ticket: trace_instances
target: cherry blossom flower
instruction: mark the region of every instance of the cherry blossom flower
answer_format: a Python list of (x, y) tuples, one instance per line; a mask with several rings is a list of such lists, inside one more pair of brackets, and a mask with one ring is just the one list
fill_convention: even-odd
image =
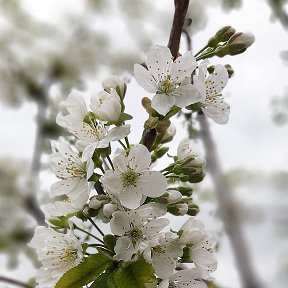
[(188, 245), (190, 249), (189, 253), (191, 259), (195, 265), (195, 266), (201, 273), (201, 277), (206, 280), (211, 280), (212, 278), (210, 275), (210, 273), (215, 271), (217, 267), (217, 261), (214, 255), (213, 256), (212, 246), (208, 238), (207, 232), (205, 230), (203, 223), (199, 220), (193, 218), (189, 218), (180, 229), (181, 233), (182, 233), (179, 240), (184, 244)]
[(131, 209), (135, 209), (139, 207), (142, 201), (144, 201), (147, 196), (152, 197), (159, 197), (165, 193), (167, 186), (167, 181), (164, 175), (160, 172), (154, 171), (150, 171), (151, 157), (150, 153), (144, 145), (138, 144), (131, 149), (127, 155), (124, 150), (117, 156), (113, 159), (114, 170), (107, 170), (101, 180), (107, 192), (113, 195), (119, 196), (119, 200), (124, 207)]
[(205, 77), (207, 70), (207, 65), (205, 64), (199, 67), (199, 73), (198, 78), (201, 82), (205, 84), (206, 95), (204, 101), (201, 101), (202, 105), (201, 109), (205, 116), (210, 118), (214, 121), (219, 124), (225, 124), (229, 121), (230, 108), (229, 104), (224, 101), (221, 93), (228, 81), (229, 77), (228, 73), (226, 69), (223, 65), (216, 65), (213, 73), (206, 77)]
[(132, 257), (139, 249), (141, 243), (143, 242), (152, 240), (169, 222), (169, 220), (164, 218), (153, 219), (153, 210), (150, 208), (140, 208), (140, 209), (128, 211), (129, 212), (119, 211), (113, 212), (113, 216), (110, 222), (111, 232), (119, 237), (116, 243), (114, 250), (116, 254), (114, 257), (115, 260), (120, 260), (129, 261)]
[(207, 288), (207, 285), (201, 280), (200, 276), (201, 276), (200, 272), (196, 269), (186, 269), (177, 272), (168, 279), (164, 279), (158, 286), (158, 288), (187, 288)]
[[(182, 108), (186, 106), (203, 100), (203, 94), (198, 92), (198, 85), (192, 85), (191, 81), (187, 81), (191, 76), (197, 65), (196, 61), (191, 51), (187, 52), (182, 56), (178, 57), (174, 62), (169, 48), (162, 46), (154, 46), (149, 51), (147, 55), (147, 66), (148, 70), (138, 64), (134, 64), (134, 74), (137, 82), (147, 91), (155, 94), (152, 100), (151, 106), (161, 115), (166, 115), (175, 104), (178, 108)], [(198, 78), (195, 78), (195, 82), (197, 82)]]
[(141, 249), (144, 249), (143, 256), (147, 261), (151, 262), (157, 276), (163, 279), (170, 277), (173, 273), (178, 261), (178, 258), (182, 256), (183, 252), (184, 245), (179, 242), (176, 234), (169, 232), (165, 233), (162, 233), (157, 236), (151, 241), (147, 242), (142, 245)]
[(50, 162), (52, 170), (58, 178), (62, 179), (51, 186), (51, 195), (56, 196), (67, 195), (72, 201), (78, 198), (83, 194), (88, 197), (90, 192), (89, 185), (87, 179), (89, 179), (93, 173), (94, 168), (94, 164), (92, 161), (86, 162), (88, 163), (83, 162), (76, 152), (72, 150), (68, 144), (59, 142), (57, 146), (58, 152), (54, 153), (50, 156)]
[(35, 231), (34, 236), (29, 244), (29, 246), (35, 249), (39, 260), (43, 265), (36, 275), (36, 280), (38, 283), (38, 288), (53, 288), (62, 275), (67, 271), (73, 267), (79, 264), (83, 258), (83, 253), (81, 244), (71, 231), (66, 234), (56, 232), (54, 229), (48, 228), (42, 226), (38, 226)]
[(116, 91), (115, 90), (111, 88), (109, 93), (105, 91), (101, 91), (96, 95), (92, 95), (91, 100), (91, 104), (90, 106), (93, 112), (103, 120), (106, 121), (114, 121), (118, 120), (119, 117), (121, 112), (121, 103), (120, 98)]

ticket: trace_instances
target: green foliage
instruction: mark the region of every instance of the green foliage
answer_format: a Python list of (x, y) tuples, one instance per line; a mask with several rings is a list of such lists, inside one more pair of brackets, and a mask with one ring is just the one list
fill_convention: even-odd
[(157, 283), (153, 268), (152, 268), (151, 264), (147, 263), (143, 258), (139, 258), (136, 262), (127, 263), (120, 267), (116, 269), (110, 277), (107, 283), (109, 288), (125, 288), (129, 287), (138, 288), (154, 288)]
[[(91, 255), (78, 265), (65, 273), (56, 284), (55, 288), (82, 288), (83, 286), (88, 284), (99, 277), (103, 272), (112, 267), (113, 263), (111, 259), (107, 257), (103, 254), (97, 253), (99, 254)], [(98, 286), (101, 287), (103, 286)]]

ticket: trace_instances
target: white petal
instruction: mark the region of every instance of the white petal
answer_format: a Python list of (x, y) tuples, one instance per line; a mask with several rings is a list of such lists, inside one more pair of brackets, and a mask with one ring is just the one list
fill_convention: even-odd
[(111, 170), (109, 170), (105, 172), (104, 176), (101, 177), (101, 181), (104, 186), (105, 190), (107, 190), (108, 193), (117, 194), (121, 193), (121, 192), (124, 188), (123, 189), (122, 181), (120, 177), (120, 175), (116, 174), (115, 171)]
[(169, 224), (169, 220), (165, 218), (160, 218), (153, 220), (149, 222), (144, 226), (143, 227), (143, 231), (146, 236), (147, 240), (150, 240), (156, 236), (163, 228)]
[(205, 107), (205, 106), (201, 108), (205, 116), (211, 118), (215, 123), (223, 125), (228, 123), (230, 112), (230, 108), (229, 104), (223, 101), (223, 102), (214, 106), (210, 105)]
[(198, 103), (196, 102), (200, 102), (203, 100), (203, 96), (199, 93), (199, 91), (195, 85), (189, 84), (188, 85), (180, 86), (174, 91), (173, 96), (175, 96), (175, 105), (178, 107), (182, 108), (191, 104)]
[(124, 234), (130, 230), (130, 219), (127, 213), (123, 211), (117, 211), (113, 213), (113, 216), (110, 222), (110, 225), (112, 233), (119, 236), (123, 236)]
[(174, 82), (176, 83), (180, 83), (185, 77), (190, 76), (195, 69), (197, 65), (197, 63), (191, 51), (187, 51), (183, 56), (178, 57), (175, 61), (176, 62), (171, 63), (170, 72), (171, 77)]
[(149, 71), (142, 66), (143, 65), (135, 64), (134, 67), (134, 75), (136, 80), (140, 86), (150, 93), (156, 93), (157, 89), (157, 85), (155, 80)]
[(208, 94), (209, 95), (218, 95), (223, 90), (227, 83), (229, 78), (228, 72), (224, 66), (219, 64), (220, 65), (216, 65), (214, 70), (213, 73), (208, 76), (205, 81), (206, 87), (206, 91)]
[(93, 155), (96, 148), (97, 148), (98, 144), (99, 143), (95, 142), (93, 143), (88, 145), (84, 150), (82, 156), (82, 160), (83, 162), (87, 161), (92, 158)]
[(123, 189), (119, 195), (119, 199), (122, 205), (127, 208), (131, 209), (135, 209), (139, 207), (141, 203), (142, 197), (142, 195), (138, 189), (133, 186), (128, 186)]
[(135, 252), (136, 252), (131, 241), (128, 237), (122, 237), (118, 239), (117, 238), (116, 246), (115, 244), (114, 250), (116, 254), (113, 258), (116, 260), (120, 261), (121, 260), (127, 261), (131, 260), (132, 257)]
[(167, 182), (166, 178), (161, 172), (155, 171), (145, 171), (147, 172), (143, 172), (139, 179), (137, 184), (137, 188), (140, 189), (141, 193), (149, 197), (158, 197), (163, 195), (166, 191), (167, 186)]
[(129, 135), (130, 131), (130, 127), (132, 127), (128, 124), (122, 126), (113, 128), (110, 130), (108, 132), (105, 138), (106, 140), (111, 141), (117, 141)]
[(57, 196), (66, 195), (72, 191), (77, 187), (79, 180), (79, 179), (75, 180), (61, 180), (57, 182), (52, 185), (50, 191), (52, 196)]
[(204, 61), (199, 65), (198, 69), (199, 73), (198, 71), (198, 77), (199, 81), (203, 82), (204, 83), (207, 72), (207, 69), (208, 61)]
[(164, 116), (168, 113), (175, 103), (175, 97), (171, 95), (172, 96), (170, 96), (163, 94), (155, 94), (153, 98), (152, 97), (151, 107), (157, 111), (160, 114)]
[(137, 145), (135, 145), (130, 151), (127, 160), (128, 163), (130, 168), (136, 172), (141, 172), (148, 169), (151, 163), (151, 155), (149, 151), (144, 145), (140, 144)]
[(125, 157), (125, 152), (123, 151), (124, 153), (122, 153), (119, 155), (113, 158), (113, 162), (114, 168), (117, 173), (118, 174), (126, 172), (128, 168), (128, 163), (127, 157)]
[(172, 277), (170, 277), (171, 282), (172, 281), (187, 281), (199, 278), (201, 277), (201, 274), (199, 270), (195, 269), (187, 269), (176, 272)]
[(65, 104), (66, 107), (69, 112), (72, 116), (74, 118), (81, 121), (84, 117), (88, 111), (87, 112), (87, 107), (85, 102), (83, 98), (83, 94), (79, 91), (73, 89), (68, 96), (66, 101)]
[(158, 288), (169, 288), (169, 279), (165, 279), (163, 280), (162, 280), (160, 284), (159, 283)]
[(176, 267), (176, 262), (171, 258), (163, 254), (154, 254), (152, 258), (152, 264), (155, 270), (156, 275), (162, 279), (168, 278), (169, 277), (173, 274), (174, 270)]
[(155, 46), (151, 48), (147, 54), (147, 65), (148, 69), (156, 80), (159, 81), (166, 78), (167, 75), (172, 61), (172, 56), (170, 50), (170, 49), (165, 46)]

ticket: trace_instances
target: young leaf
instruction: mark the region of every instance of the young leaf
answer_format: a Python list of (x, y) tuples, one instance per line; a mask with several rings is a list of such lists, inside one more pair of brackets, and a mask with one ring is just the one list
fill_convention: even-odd
[(113, 265), (113, 261), (109, 258), (103, 254), (97, 253), (99, 254), (91, 255), (78, 265), (75, 267), (67, 271), (60, 279), (56, 284), (55, 288), (80, 288), (96, 279), (96, 278)]
[(140, 258), (135, 262), (133, 262), (118, 268), (114, 271), (113, 276), (118, 288), (125, 288), (129, 287), (138, 288), (155, 288), (157, 283), (155, 275), (154, 270), (151, 265), (142, 258)]

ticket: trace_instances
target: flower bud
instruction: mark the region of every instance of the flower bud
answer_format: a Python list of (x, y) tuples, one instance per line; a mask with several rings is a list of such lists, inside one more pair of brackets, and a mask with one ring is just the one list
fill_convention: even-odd
[(232, 78), (234, 75), (234, 70), (230, 64), (227, 64), (223, 66), (226, 68), (226, 69), (228, 73), (229, 78)]
[(165, 155), (168, 152), (169, 148), (170, 147), (160, 147), (162, 148), (158, 148), (154, 151), (153, 152), (151, 156), (152, 163), (153, 162), (154, 162), (158, 159)]
[(182, 195), (179, 191), (173, 190), (168, 190), (167, 193), (168, 193), (167, 195), (167, 199), (169, 204), (175, 203), (182, 199)]
[(167, 129), (161, 141), (161, 143), (166, 143), (172, 141), (174, 136), (175, 136), (176, 132), (176, 128), (174, 124), (171, 124)]
[(114, 75), (102, 81), (102, 86), (104, 90), (108, 93), (110, 93), (111, 89), (114, 89), (119, 95), (121, 99), (125, 99), (124, 98), (126, 91), (126, 83), (119, 78), (118, 76)]
[(229, 46), (233, 47), (233, 45), (237, 45), (239, 44), (243, 45), (243, 48), (247, 48), (246, 49), (251, 46), (254, 42), (255, 41), (255, 37), (253, 34), (249, 33), (238, 32), (231, 37), (227, 43)]
[(117, 121), (121, 113), (121, 101), (119, 96), (116, 91), (112, 88), (111, 87), (110, 92), (110, 93), (103, 91), (99, 92), (98, 95), (93, 95), (91, 98), (91, 104), (90, 106), (93, 112), (103, 120), (106, 121)]
[(185, 203), (179, 203), (169, 206), (168, 207), (168, 212), (169, 212), (174, 215), (177, 216), (181, 216), (185, 215), (188, 211), (188, 205)]
[(177, 149), (177, 162), (181, 161), (181, 168), (191, 168), (196, 170), (194, 171), (198, 173), (201, 172), (205, 168), (206, 164), (205, 160), (200, 157), (195, 151), (192, 145), (192, 141), (188, 139), (183, 139), (180, 143)]
[(225, 26), (216, 32), (215, 36), (209, 39), (208, 44), (209, 47), (216, 47), (219, 43), (228, 41), (230, 37), (236, 33), (236, 31), (233, 27), (229, 26)]
[(174, 189), (180, 192), (183, 196), (187, 196), (188, 197), (192, 196), (193, 190), (192, 188), (188, 187), (178, 186), (180, 187), (174, 188)]
[(118, 209), (116, 205), (111, 203), (108, 203), (104, 205), (103, 208), (103, 212), (104, 216), (108, 218), (108, 219), (111, 218), (113, 213)]

